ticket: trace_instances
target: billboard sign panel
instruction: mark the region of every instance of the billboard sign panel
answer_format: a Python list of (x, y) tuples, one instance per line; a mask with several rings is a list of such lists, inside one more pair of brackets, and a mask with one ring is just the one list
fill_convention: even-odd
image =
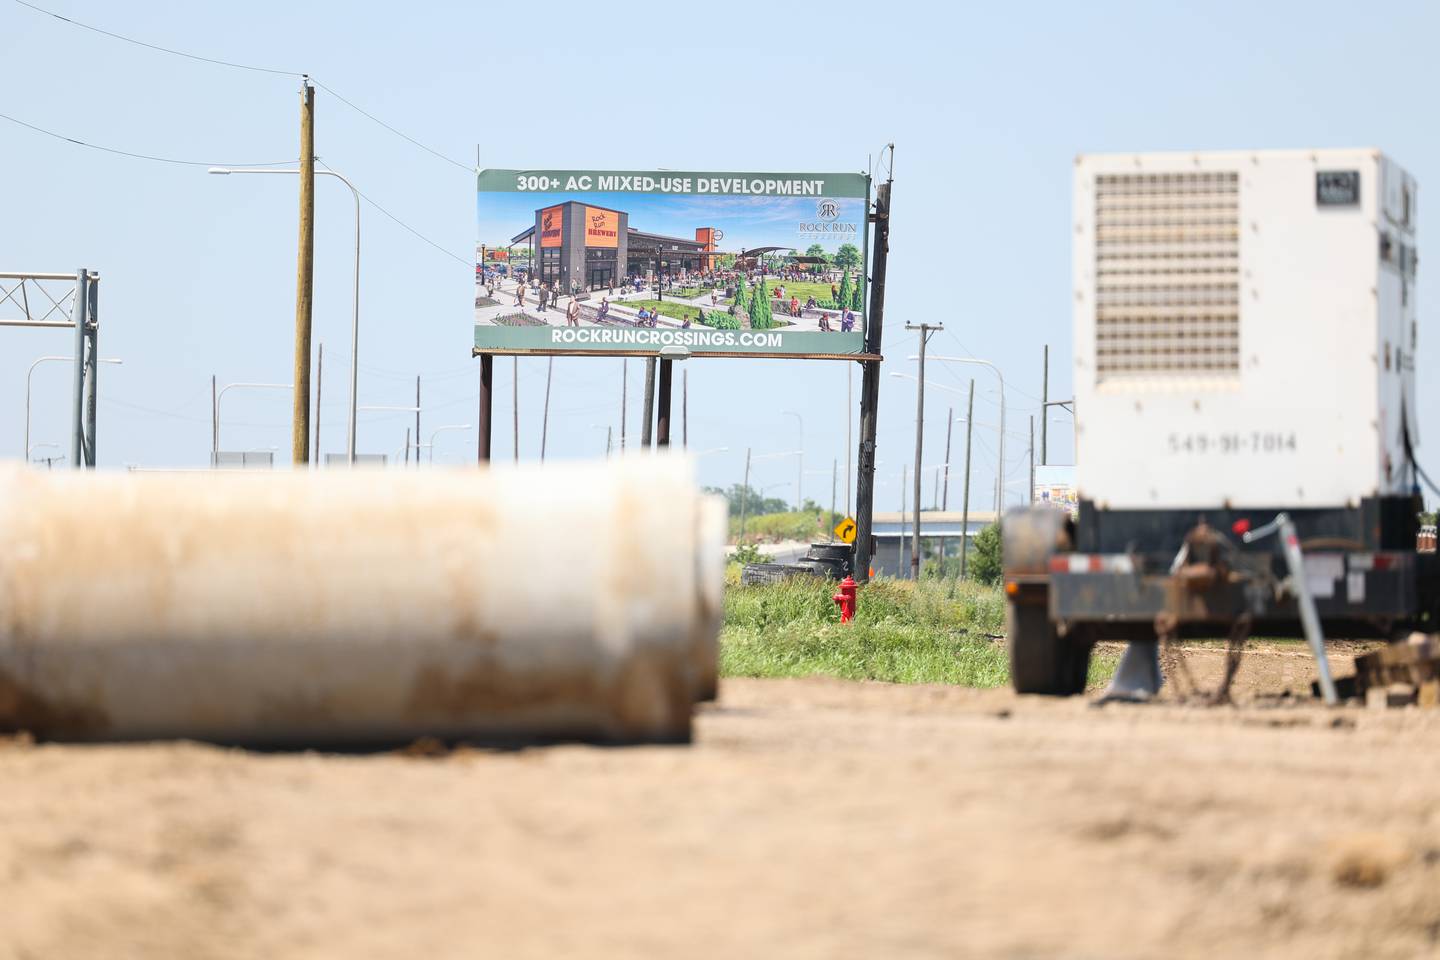
[(656, 354), (666, 349), (725, 356), (851, 357), (864, 353), (869, 178), (859, 173), (746, 173), (489, 169), (477, 174), (478, 246), (504, 253), (520, 270), (476, 270), (475, 352), (530, 353)]

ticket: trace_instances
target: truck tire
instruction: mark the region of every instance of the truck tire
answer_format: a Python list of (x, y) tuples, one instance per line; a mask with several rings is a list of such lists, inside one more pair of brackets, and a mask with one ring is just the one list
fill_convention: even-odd
[(1080, 638), (1071, 636), (1061, 637), (1049, 619), (1045, 604), (1011, 602), (1007, 603), (1006, 623), (1012, 683), (1016, 693), (1067, 696), (1082, 694), (1085, 689), (1092, 646)]

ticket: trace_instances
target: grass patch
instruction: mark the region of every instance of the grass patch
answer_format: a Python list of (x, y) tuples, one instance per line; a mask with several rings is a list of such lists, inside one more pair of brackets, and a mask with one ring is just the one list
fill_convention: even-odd
[(692, 323), (700, 321), (700, 308), (668, 301), (660, 301), (652, 299), (612, 301), (612, 306), (619, 305), (638, 312), (642, 307), (653, 312), (658, 311), (663, 316), (679, 321), (683, 321), (688, 318)]
[[(745, 540), (752, 543), (773, 543), (791, 540), (808, 541), (825, 539), (831, 531), (825, 526), (823, 513), (790, 511), (792, 512), (752, 515), (745, 517)], [(730, 520), (730, 542), (736, 542), (740, 529), (740, 516), (732, 513)]]
[(998, 589), (963, 583), (914, 583), (880, 579), (862, 588), (856, 624), (840, 626), (833, 602), (834, 583), (808, 578), (797, 578), (780, 583), (727, 589), (725, 623), (721, 636), (721, 671), (727, 676), (792, 677), (815, 675), (915, 683), (936, 682), (983, 687), (998, 686), (1008, 681), (1005, 648), (988, 636), (1003, 631), (1003, 599)]
[[(724, 676), (765, 677), (830, 676), (845, 679), (913, 683), (945, 683), (971, 687), (998, 687), (1009, 683), (1008, 655), (1004, 642), (1004, 601), (1001, 589), (958, 580), (915, 582), (879, 579), (861, 588), (856, 624), (841, 626), (832, 598), (834, 583), (810, 578), (797, 578), (774, 584), (739, 586), (732, 580), (726, 591), (724, 624), (720, 639), (720, 667)], [(1115, 670), (1116, 654), (1097, 651), (1091, 661), (1090, 684), (1106, 683)]]
[[(831, 300), (830, 284), (806, 281), (785, 282), (767, 279), (766, 284), (767, 290), (773, 304), (776, 286), (784, 286), (785, 290), (784, 301), (787, 305), (792, 295), (797, 296), (802, 306), (811, 295), (818, 301)], [(745, 300), (748, 305), (751, 289), (747, 284)], [(733, 298), (728, 298), (724, 302), (733, 302)]]

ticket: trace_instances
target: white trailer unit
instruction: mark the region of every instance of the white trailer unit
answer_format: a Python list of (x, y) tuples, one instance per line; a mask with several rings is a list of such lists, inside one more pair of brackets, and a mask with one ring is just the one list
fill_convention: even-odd
[(1073, 284), (1078, 517), (1072, 521), (1049, 509), (1008, 514), (1003, 528), (1012, 674), (1021, 692), (1076, 693), (1083, 689), (1090, 648), (1098, 638), (1153, 642), (1160, 636), (1305, 635), (1319, 651), (1322, 632), (1389, 638), (1440, 622), (1440, 575), (1435, 554), (1416, 553), (1419, 499), (1413, 452), (1419, 441), (1415, 401), (1417, 184), (1402, 168), (1375, 149), (1083, 155), (1074, 163)]
[(1375, 149), (1079, 156), (1075, 164), (1073, 261), (1078, 493), (1101, 509), (1356, 506), (1365, 498), (1410, 493), (1404, 431), (1416, 444), (1414, 358), (1417, 338), (1415, 289), (1417, 191), (1413, 178)]

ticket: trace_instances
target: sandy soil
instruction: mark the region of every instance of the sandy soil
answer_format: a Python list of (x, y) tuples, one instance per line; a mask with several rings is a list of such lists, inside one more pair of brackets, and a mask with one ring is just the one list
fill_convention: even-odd
[[(837, 682), (731, 680), (702, 717), (693, 747), (605, 749), (571, 746), (504, 753), (459, 750), (442, 757), (256, 754), (189, 744), (83, 747), (7, 742), (0, 755), (0, 958), (735, 957), (1416, 957), (1438, 952), (1440, 913), (1440, 711), (1325, 709), (1286, 700), (1255, 700), (1239, 708), (1089, 706), (1086, 700), (1049, 701), (990, 691)], [(1293, 667), (1261, 653), (1248, 666), (1250, 693)]]

